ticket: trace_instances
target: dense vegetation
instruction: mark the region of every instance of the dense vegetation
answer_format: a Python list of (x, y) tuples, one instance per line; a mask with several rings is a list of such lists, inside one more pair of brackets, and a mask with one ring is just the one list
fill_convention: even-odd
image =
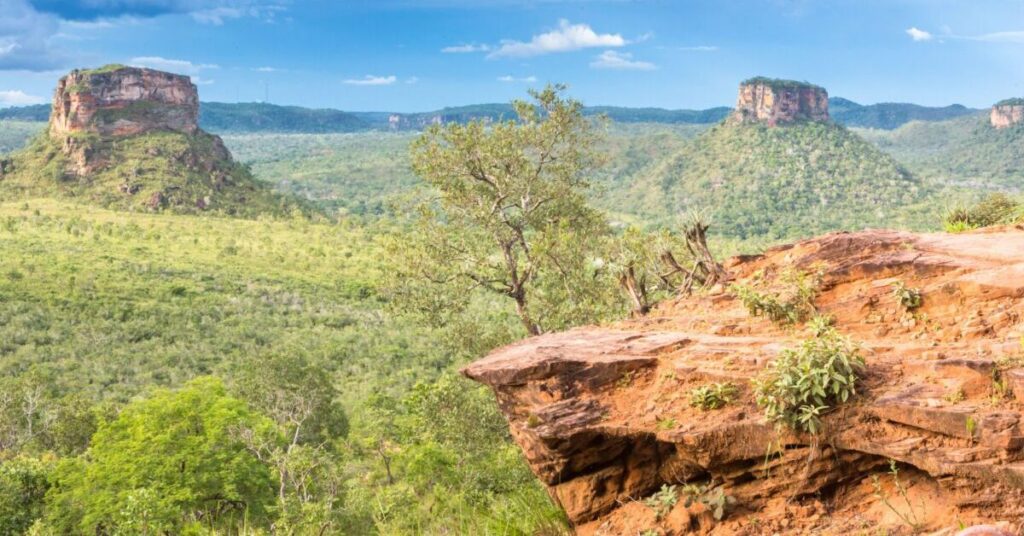
[(726, 122), (716, 126), (671, 156), (652, 162), (627, 181), (630, 197), (620, 205), (622, 210), (664, 220), (685, 209), (712, 208), (719, 233), (740, 238), (763, 236), (774, 238), (804, 236), (829, 230), (885, 226), (916, 228), (935, 223), (924, 206), (915, 206), (927, 199), (931, 187), (912, 176), (893, 159), (843, 127), (827, 123), (806, 123), (780, 128), (770, 128), (763, 125)]
[[(42, 200), (0, 205), (0, 374), (0, 498), (0, 534), (18, 534), (40, 516), (59, 533), (99, 526), (138, 534), (141, 521), (157, 527), (224, 526), (243, 523), (254, 530), (273, 526), (306, 535), (327, 526), (327, 533), (469, 533), (520, 534), (561, 523), (559, 515), (526, 468), (488, 392), (452, 375), (452, 367), (492, 345), (520, 335), (513, 322), (493, 324), (496, 335), (484, 338), (424, 328), (387, 313), (377, 288), (382, 268), (378, 230), (297, 220), (259, 221), (113, 212)], [(167, 462), (210, 459), (204, 450), (211, 441), (232, 448), (215, 453), (233, 467), (202, 472), (203, 479), (162, 479)], [(168, 422), (207, 421), (194, 441), (161, 443)], [(188, 502), (205, 490), (223, 489), (220, 507)], [(243, 443), (220, 441), (225, 428), (259, 430)], [(317, 408), (292, 448), (296, 416), (305, 407)], [(147, 512), (123, 520), (113, 512)], [(271, 493), (263, 492), (268, 477), (275, 484)], [(481, 346), (461, 346), (467, 338)]]
[(890, 130), (895, 129), (912, 121), (940, 121), (977, 113), (977, 110), (969, 108), (956, 104), (943, 107), (930, 107), (907, 103), (880, 103), (869, 105), (862, 105), (840, 97), (833, 97), (828, 100), (831, 120), (850, 127), (857, 127)]
[(39, 135), (24, 149), (14, 154), (8, 171), (0, 182), (0, 201), (38, 197), (71, 198), (102, 206), (136, 211), (169, 209), (185, 213), (208, 212), (252, 217), (261, 214), (288, 214), (304, 207), (292, 198), (274, 193), (265, 183), (255, 180), (247, 168), (231, 160), (229, 154), (217, 137), (201, 132), (191, 135), (175, 132), (154, 132), (111, 140), (88, 134), (74, 134), (63, 140), (55, 140), (45, 133)]
[(200, 109), (200, 125), (206, 130), (216, 132), (301, 132), (310, 133), (353, 132), (369, 129), (368, 123), (351, 114), (337, 110), (327, 109), (313, 109), (294, 106), (282, 106), (265, 103), (229, 103), (203, 102)]
[(954, 183), (974, 189), (1008, 189), (1019, 190), (1024, 173), (1024, 124), (1001, 129), (991, 127), (987, 114), (975, 114), (941, 122), (912, 122), (893, 131), (865, 131), (860, 133), (902, 162), (917, 174), (941, 183)]

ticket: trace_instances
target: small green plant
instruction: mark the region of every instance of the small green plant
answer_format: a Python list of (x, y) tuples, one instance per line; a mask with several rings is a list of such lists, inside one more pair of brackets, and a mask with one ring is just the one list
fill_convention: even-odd
[(965, 419), (965, 425), (967, 433), (972, 442), (974, 441), (975, 432), (977, 428), (977, 423), (972, 414)]
[(616, 381), (616, 386), (621, 389), (627, 387), (632, 384), (633, 378), (634, 380), (635, 371), (630, 370), (623, 373), (621, 377)]
[(875, 475), (872, 477), (874, 489), (874, 495), (880, 500), (907, 525), (915, 531), (921, 529), (921, 523), (913, 504), (910, 499), (908, 491), (899, 478), (899, 470), (895, 460), (890, 460), (890, 468), (889, 473), (892, 477), (893, 481), (898, 493), (907, 506), (907, 512), (902, 512), (895, 507), (890, 501), (888, 496), (883, 493), (879, 477)]
[(657, 423), (657, 428), (660, 430), (669, 430), (674, 429), (677, 425), (677, 421), (673, 418), (667, 418), (663, 419), (659, 419)]
[(835, 405), (844, 403), (855, 394), (859, 373), (864, 367), (864, 362), (853, 342), (840, 334), (832, 327), (816, 336), (806, 340), (797, 348), (783, 350), (753, 382), (757, 404), (764, 409), (768, 420), (789, 427), (794, 430), (817, 434), (821, 426), (820, 417)]
[(649, 497), (643, 500), (643, 504), (654, 511), (657, 519), (660, 520), (670, 512), (678, 502), (678, 494), (675, 486), (671, 485), (663, 484), (660, 490)]
[(717, 521), (721, 521), (727, 513), (729, 508), (736, 503), (735, 498), (725, 494), (724, 490), (720, 487), (713, 490), (709, 489), (708, 484), (688, 484), (683, 487), (682, 492), (685, 497), (684, 506), (688, 507), (695, 503), (703, 504), (712, 514), (713, 518)]
[(943, 227), (948, 232), (962, 232), (968, 230), (995, 225), (1015, 223), (1020, 221), (1022, 215), (1021, 204), (1003, 193), (992, 193), (972, 207), (966, 207), (959, 204), (947, 209), (943, 221)]
[(768, 317), (774, 323), (788, 325), (803, 322), (812, 316), (815, 311), (814, 300), (819, 290), (822, 273), (809, 274), (802, 271), (787, 269), (772, 283), (768, 283), (761, 274), (754, 277), (752, 283), (747, 285), (737, 283), (730, 286), (731, 292), (740, 300), (751, 315)]
[(922, 305), (922, 295), (920, 289), (907, 287), (903, 281), (897, 281), (892, 283), (893, 289), (893, 295), (898, 303), (907, 311), (912, 311), (918, 308)]
[(1008, 383), (1002, 374), (1000, 369), (998, 367), (993, 369), (992, 374), (992, 381), (990, 397), (992, 405), (998, 404), (1006, 399), (1012, 394)]
[(537, 427), (541, 425), (542, 423), (541, 419), (535, 414), (530, 414), (527, 419), (527, 427), (532, 429)]
[(961, 389), (957, 389), (944, 395), (943, 399), (948, 402), (952, 404), (956, 404), (965, 400), (966, 397), (964, 391)]
[(733, 401), (738, 391), (736, 386), (730, 382), (723, 382), (721, 383), (712, 383), (698, 387), (690, 391), (690, 405), (705, 411), (721, 408)]
[(661, 534), (655, 529), (648, 529), (639, 533), (639, 536), (658, 536)]

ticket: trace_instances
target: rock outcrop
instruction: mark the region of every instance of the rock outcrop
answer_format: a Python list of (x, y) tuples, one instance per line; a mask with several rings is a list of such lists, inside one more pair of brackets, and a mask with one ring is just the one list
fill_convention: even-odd
[(990, 123), (994, 128), (999, 129), (1007, 128), (1020, 123), (1024, 122), (1024, 98), (1019, 98), (1015, 99), (1008, 99), (995, 104), (992, 108), (990, 115)]
[(54, 97), (49, 129), (6, 163), (0, 164), (0, 199), (49, 196), (68, 197), (112, 208), (131, 210), (169, 210), (194, 213), (211, 211), (223, 214), (252, 216), (305, 210), (297, 200), (274, 193), (269, 186), (254, 179), (248, 169), (235, 162), (220, 138), (198, 128), (199, 103), (196, 86), (185, 76), (139, 68), (113, 65), (91, 70), (74, 70), (59, 81)]
[[(737, 283), (770, 277), (788, 269), (822, 274), (815, 305), (821, 315), (832, 316), (836, 329), (859, 343), (866, 362), (857, 397), (825, 414), (821, 435), (792, 432), (769, 423), (754, 399), (751, 382), (780, 351), (810, 337), (809, 328), (779, 326), (749, 313), (726, 288), (664, 304), (648, 316), (607, 327), (589, 327), (531, 338), (496, 351), (462, 370), (465, 375), (491, 387), (531, 468), (568, 515), (578, 534), (688, 534), (853, 534), (871, 528), (909, 535), (911, 523), (921, 530), (948, 530), (951, 535), (960, 524), (1010, 522), (1009, 530), (1020, 530), (1024, 507), (1024, 228), (1000, 228), (956, 235), (877, 231), (837, 233), (728, 260), (725, 266)], [(690, 405), (689, 391), (712, 382), (732, 382), (738, 389), (737, 400), (719, 409), (703, 411)], [(698, 482), (730, 498), (721, 521), (713, 517), (714, 500), (686, 504), (681, 489)], [(920, 289), (921, 306), (909, 312), (894, 294), (895, 285)], [(675, 486), (676, 504), (643, 503), (666, 485)], [(897, 462), (899, 489), (890, 470), (890, 460)]]
[(157, 130), (168, 130), (191, 134), (198, 130), (199, 99), (196, 87), (187, 76), (163, 72), (150, 69), (119, 66), (110, 66), (93, 70), (75, 70), (59, 80), (55, 93), (50, 121), (50, 131), (53, 137), (79, 133), (89, 133), (109, 137), (129, 136)]
[(774, 126), (801, 121), (825, 121), (829, 120), (828, 103), (828, 93), (824, 88), (804, 82), (756, 77), (740, 83), (737, 101), (733, 117), (740, 122), (759, 122)]

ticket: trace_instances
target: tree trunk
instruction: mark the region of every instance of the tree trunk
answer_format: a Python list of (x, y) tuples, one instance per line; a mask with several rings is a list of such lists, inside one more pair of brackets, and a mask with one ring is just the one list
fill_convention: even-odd
[(541, 331), (538, 325), (531, 318), (527, 309), (527, 304), (524, 291), (520, 290), (512, 294), (516, 304), (516, 312), (520, 319), (522, 324), (530, 336), (540, 335)]

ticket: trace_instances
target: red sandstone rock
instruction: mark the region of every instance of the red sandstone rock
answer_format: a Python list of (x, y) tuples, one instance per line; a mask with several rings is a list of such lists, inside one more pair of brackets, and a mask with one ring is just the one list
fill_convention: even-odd
[[(802, 328), (783, 328), (751, 315), (727, 292), (679, 299), (663, 304), (647, 317), (605, 327), (588, 327), (530, 338), (496, 351), (462, 370), (464, 374), (491, 387), (529, 464), (581, 534), (612, 534), (650, 523), (650, 517), (637, 518), (637, 501), (665, 486), (710, 481), (738, 502), (723, 522), (693, 510), (683, 516), (696, 532), (720, 534), (841, 534), (871, 526), (897, 530), (904, 522), (880, 501), (871, 478), (874, 474), (890, 502), (903, 504), (888, 469), (890, 459), (902, 464), (900, 475), (925, 530), (954, 530), (958, 524), (1024, 519), (1024, 411), (1021, 337), (1024, 333), (1024, 230), (1008, 227), (953, 235), (879, 231), (831, 234), (725, 262), (734, 279), (743, 283), (759, 272), (822, 267), (825, 277), (815, 304), (821, 313), (834, 316), (837, 329), (860, 343), (867, 365), (857, 398), (824, 416), (825, 431), (819, 438), (774, 429), (755, 402), (749, 383), (779, 351), (809, 336)], [(695, 387), (725, 380), (739, 386), (739, 400), (720, 409), (704, 412), (690, 406), (687, 393)], [(891, 284), (897, 281), (922, 291), (924, 305), (910, 314), (896, 303)], [(674, 535), (680, 526), (641, 526)]]
[(1024, 102), (1018, 103), (997, 104), (992, 107), (990, 115), (990, 122), (993, 127), (997, 129), (1007, 128), (1019, 123), (1024, 122)]
[(740, 84), (734, 118), (742, 122), (762, 122), (772, 126), (804, 120), (825, 121), (829, 120), (827, 91), (823, 88), (809, 84), (800, 82), (755, 78)]
[(198, 130), (198, 112), (199, 104), (197, 90), (188, 77), (144, 68), (122, 67), (95, 71), (76, 70), (61, 78), (55, 92), (50, 122), (51, 136), (60, 137), (76, 133), (91, 133), (103, 136), (130, 136), (154, 130), (169, 130), (192, 134)]

